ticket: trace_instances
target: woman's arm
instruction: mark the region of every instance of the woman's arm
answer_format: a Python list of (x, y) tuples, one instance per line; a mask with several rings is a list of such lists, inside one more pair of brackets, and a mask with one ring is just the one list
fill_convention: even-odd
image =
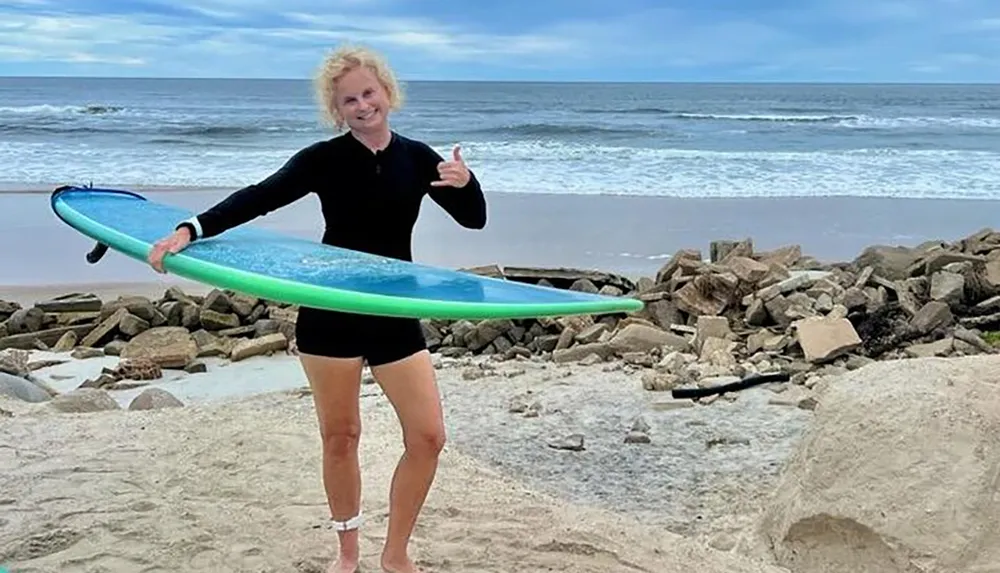
[[(483, 229), (487, 221), (487, 207), (485, 197), (480, 183), (473, 172), (469, 169), (469, 180), (463, 187), (456, 187), (432, 183), (440, 181), (438, 166), (445, 160), (427, 144), (420, 144), (420, 172), (424, 175), (428, 193), (432, 200), (440, 206), (457, 222), (464, 227), (472, 229)], [(459, 155), (457, 160), (462, 161)]]
[(176, 228), (187, 227), (193, 240), (214, 236), (297, 201), (310, 192), (313, 183), (318, 180), (317, 170), (321, 163), (317, 160), (320, 144), (315, 144), (295, 153), (283, 166), (266, 178), (259, 182), (240, 189), (200, 214), (178, 224)]

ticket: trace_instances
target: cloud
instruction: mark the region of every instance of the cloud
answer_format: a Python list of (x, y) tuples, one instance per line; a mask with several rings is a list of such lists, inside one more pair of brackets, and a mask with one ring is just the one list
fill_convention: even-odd
[(508, 0), (501, 4), (472, 3), (457, 10), (443, 0), (197, 0), (179, 3), (165, 0), (79, 0), (71, 5), (40, 0), (9, 0), (0, 7), (0, 74), (34, 73), (126, 75), (308, 77), (324, 51), (343, 41), (366, 43), (386, 52), (403, 77), (453, 79), (466, 78), (714, 80), (737, 79), (798, 80), (911, 81), (923, 79), (996, 80), (1000, 58), (1000, 7), (988, 0), (760, 0), (750, 4), (736, 0), (707, 0), (681, 8), (669, 8), (657, 0)]
[[(565, 53), (577, 47), (575, 42), (554, 35), (526, 34), (499, 34), (468, 32), (455, 25), (451, 25), (426, 18), (371, 16), (361, 16), (333, 13), (317, 15), (300, 12), (291, 12), (284, 15), (286, 19), (309, 31), (329, 34), (330, 39), (341, 40), (354, 38), (364, 42), (415, 50), (445, 61), (467, 60), (502, 56), (525, 55), (544, 57), (553, 53)], [(304, 29), (297, 27), (281, 32), (286, 35), (299, 33)]]

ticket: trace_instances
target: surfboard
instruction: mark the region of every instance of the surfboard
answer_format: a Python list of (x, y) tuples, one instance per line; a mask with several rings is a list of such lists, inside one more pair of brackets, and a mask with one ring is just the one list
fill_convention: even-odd
[[(194, 241), (180, 252), (165, 256), (164, 270), (197, 282), (289, 304), (355, 313), (395, 317), (455, 319), (521, 318), (634, 312), (644, 307), (640, 300), (626, 296), (612, 296), (541, 286), (359, 252), (275, 232), (248, 223), (215, 236)], [(144, 263), (153, 243), (172, 232), (178, 222), (193, 216), (188, 210), (153, 200), (128, 190), (63, 185), (51, 192), (51, 208), (61, 221), (97, 243), (97, 248), (88, 255), (89, 262), (96, 263), (108, 248)]]

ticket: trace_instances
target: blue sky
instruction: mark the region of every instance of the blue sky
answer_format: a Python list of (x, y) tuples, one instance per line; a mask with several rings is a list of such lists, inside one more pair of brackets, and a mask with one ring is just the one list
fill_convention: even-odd
[(0, 8), (0, 75), (166, 76), (171, 77), (309, 77), (325, 50), (343, 41), (363, 43), (384, 51), (403, 79), (489, 79), (715, 81), (833, 81), (1000, 82), (1000, 0), (503, 0), (499, 2), (422, 0), (5, 0)]

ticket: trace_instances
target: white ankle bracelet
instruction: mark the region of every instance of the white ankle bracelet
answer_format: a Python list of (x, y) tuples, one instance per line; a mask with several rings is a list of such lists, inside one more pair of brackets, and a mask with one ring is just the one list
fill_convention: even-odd
[(362, 512), (359, 511), (358, 515), (344, 521), (337, 521), (331, 518), (331, 522), (335, 530), (340, 531), (345, 531), (357, 529), (361, 526), (363, 521)]

